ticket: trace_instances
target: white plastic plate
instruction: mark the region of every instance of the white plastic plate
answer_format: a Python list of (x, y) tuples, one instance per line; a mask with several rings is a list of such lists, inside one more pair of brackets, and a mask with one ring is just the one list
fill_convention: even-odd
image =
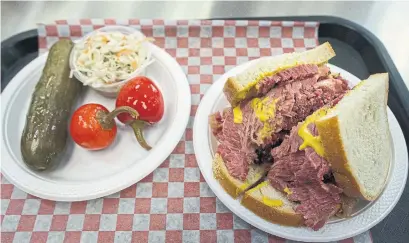
[[(393, 145), (393, 158), (389, 173), (388, 183), (381, 196), (375, 201), (371, 203), (361, 201), (351, 219), (333, 219), (317, 232), (305, 227), (291, 227), (275, 224), (262, 219), (240, 204), (240, 200), (235, 200), (227, 194), (214, 177), (212, 171), (212, 160), (216, 146), (216, 142), (210, 130), (208, 122), (208, 116), (213, 113), (222, 110), (229, 105), (224, 95), (222, 90), (227, 78), (235, 75), (244, 70), (256, 59), (236, 67), (226, 73), (210, 87), (202, 100), (197, 112), (194, 124), (193, 137), (194, 147), (199, 167), (206, 181), (217, 197), (235, 214), (250, 224), (264, 231), (277, 236), (292, 240), (311, 242), (321, 242), (336, 241), (355, 236), (369, 229), (375, 225), (388, 215), (398, 201), (403, 191), (406, 182), (408, 170), (408, 157), (406, 145), (402, 131), (395, 117), (388, 107), (388, 116)], [(328, 65), (332, 72), (338, 72), (353, 86), (360, 81), (357, 77), (340, 68), (333, 65)]]
[[(118, 122), (118, 132), (116, 140), (109, 148), (99, 151), (88, 151), (78, 146), (69, 138), (67, 148), (59, 166), (52, 171), (38, 172), (31, 170), (23, 163), (20, 148), (20, 140), (33, 90), (40, 77), (47, 58), (47, 53), (34, 60), (17, 74), (11, 81), (1, 95), (1, 166), (2, 172), (7, 179), (19, 188), (26, 192), (41, 198), (60, 201), (78, 201), (92, 199), (105, 196), (114, 193), (130, 186), (145, 177), (161, 164), (175, 148), (183, 134), (187, 125), (190, 113), (190, 90), (186, 76), (176, 61), (168, 53), (151, 43), (152, 57), (156, 61), (148, 67), (145, 75), (153, 80), (158, 86), (162, 92), (165, 104), (165, 110), (163, 118), (160, 122), (145, 130), (145, 136), (148, 143), (154, 147), (151, 151), (145, 151), (137, 142), (131, 129)], [(115, 99), (107, 98), (88, 87), (84, 86), (85, 91), (76, 106), (92, 102), (99, 103), (111, 110), (115, 107)]]

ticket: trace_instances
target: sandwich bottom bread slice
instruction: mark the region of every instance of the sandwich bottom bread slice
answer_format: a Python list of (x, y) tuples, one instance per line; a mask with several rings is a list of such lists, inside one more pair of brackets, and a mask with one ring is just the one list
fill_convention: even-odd
[(256, 183), (265, 176), (267, 165), (260, 166), (256, 165), (252, 165), (249, 167), (249, 171), (245, 180), (243, 181), (237, 179), (230, 175), (226, 166), (220, 154), (216, 153), (214, 158), (212, 167), (214, 176), (216, 178), (227, 193), (234, 198), (236, 198), (246, 190), (250, 187)]
[(257, 215), (267, 220), (281, 225), (294, 226), (301, 226), (304, 222), (303, 218), (301, 214), (295, 212), (296, 203), (289, 200), (285, 194), (277, 190), (270, 185), (268, 181), (264, 181), (253, 188), (245, 192), (241, 202), (243, 206), (254, 212)]
[(361, 82), (344, 96), (335, 107), (325, 107), (315, 112), (292, 129), (289, 136), (285, 138), (281, 145), (272, 150), (274, 162), (269, 170), (266, 181), (245, 192), (241, 203), (256, 214), (269, 221), (285, 225), (298, 226), (303, 224), (315, 230), (319, 229), (334, 215), (352, 206), (346, 204), (357, 201), (352, 198), (359, 198), (367, 200), (375, 200), (381, 193), (386, 183), (392, 156), (392, 149), (387, 116), (388, 74), (376, 74)]

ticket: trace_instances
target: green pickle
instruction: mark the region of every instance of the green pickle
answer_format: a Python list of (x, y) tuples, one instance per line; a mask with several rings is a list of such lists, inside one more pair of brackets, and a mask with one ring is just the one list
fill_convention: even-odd
[(65, 150), (67, 144), (68, 130), (68, 124), (72, 109), (75, 104), (83, 86), (79, 81), (74, 78), (70, 78), (69, 56), (74, 44), (71, 40), (60, 40), (51, 47), (42, 75), (33, 92), (29, 109), (26, 117), (26, 121), (23, 133), (21, 139), (21, 151), (23, 160), (30, 168), (41, 171), (49, 169), (57, 164)]

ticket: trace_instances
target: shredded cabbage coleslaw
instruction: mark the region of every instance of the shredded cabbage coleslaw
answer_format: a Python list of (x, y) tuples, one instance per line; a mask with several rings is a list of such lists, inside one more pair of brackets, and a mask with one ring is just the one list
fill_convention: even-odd
[(86, 79), (81, 81), (86, 85), (92, 84), (95, 85), (99, 85), (110, 84), (122, 81), (130, 77), (131, 74), (144, 64), (147, 60), (147, 51), (142, 44), (147, 41), (152, 41), (152, 38), (144, 38), (142, 39), (132, 34), (127, 35), (120, 32), (103, 32), (98, 31), (75, 46), (76, 55), (74, 57), (74, 71), (80, 72)]

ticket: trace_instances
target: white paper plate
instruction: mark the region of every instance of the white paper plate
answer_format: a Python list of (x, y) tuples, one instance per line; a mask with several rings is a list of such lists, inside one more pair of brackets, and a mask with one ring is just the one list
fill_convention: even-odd
[[(234, 199), (228, 195), (213, 176), (212, 169), (212, 165), (213, 151), (216, 146), (215, 140), (210, 130), (208, 122), (208, 116), (216, 111), (220, 111), (229, 105), (222, 91), (226, 79), (242, 71), (255, 60), (236, 67), (225, 74), (210, 87), (202, 100), (197, 112), (194, 124), (193, 137), (194, 147), (199, 167), (206, 181), (215, 194), (231, 211), (250, 224), (268, 233), (292, 240), (315, 242), (320, 242), (335, 241), (355, 236), (369, 229), (382, 220), (392, 209), (398, 201), (403, 191), (406, 181), (408, 170), (408, 157), (406, 145), (401, 129), (393, 113), (388, 109), (388, 116), (392, 138), (394, 151), (392, 164), (390, 169), (388, 183), (381, 196), (375, 201), (371, 203), (361, 202), (360, 203), (353, 217), (349, 219), (333, 220), (317, 232), (305, 227), (300, 228), (283, 226), (271, 223), (259, 217), (246, 208), (241, 205), (239, 200)], [(329, 64), (331, 71), (338, 72), (353, 85), (359, 82), (358, 78), (342, 69)]]
[[(146, 69), (146, 76), (154, 80), (162, 92), (165, 104), (165, 110), (163, 118), (159, 123), (145, 130), (145, 136), (148, 143), (154, 147), (151, 151), (145, 151), (137, 142), (132, 131), (118, 122), (118, 135), (113, 145), (103, 151), (88, 151), (75, 144), (70, 137), (65, 155), (58, 168), (50, 172), (36, 172), (29, 169), (22, 161), (20, 150), (20, 140), (33, 90), (40, 77), (47, 58), (47, 53), (34, 60), (17, 74), (11, 81), (1, 95), (1, 153), (1, 169), (6, 178), (19, 188), (38, 197), (60, 201), (76, 201), (92, 199), (108, 195), (128, 187), (145, 177), (161, 164), (174, 149), (182, 136), (187, 125), (190, 113), (190, 90), (186, 76), (176, 61), (168, 54), (157, 46), (150, 44), (155, 62)], [(77, 105), (93, 102), (99, 103), (111, 110), (115, 107), (115, 99), (106, 98), (92, 89), (84, 87), (85, 91)]]

